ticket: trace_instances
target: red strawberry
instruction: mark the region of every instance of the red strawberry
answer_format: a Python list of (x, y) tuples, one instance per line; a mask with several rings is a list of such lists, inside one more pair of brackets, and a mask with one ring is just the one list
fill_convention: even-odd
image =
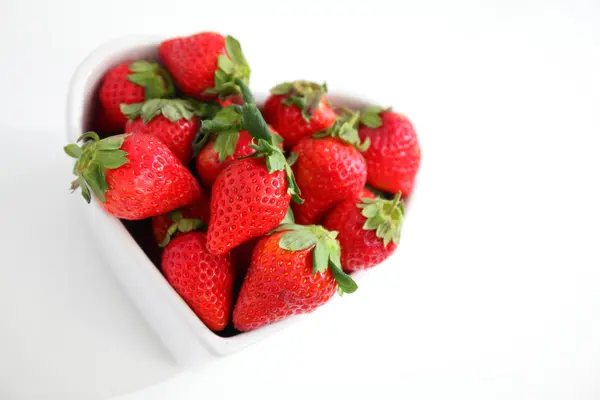
[(178, 210), (152, 217), (152, 221), (153, 233), (157, 243), (163, 248), (167, 245), (176, 232), (188, 232), (206, 226), (209, 220), (209, 199), (202, 193), (200, 199), (189, 205)]
[(161, 266), (167, 280), (198, 316), (209, 328), (215, 331), (223, 330), (229, 322), (233, 300), (234, 271), (229, 254), (218, 256), (210, 254), (206, 248), (206, 234), (202, 232), (189, 232), (176, 237), (168, 244), (163, 253)]
[[(250, 147), (252, 138), (247, 131), (241, 131), (236, 143), (234, 145), (228, 136), (219, 134), (216, 141), (210, 141), (198, 154), (196, 161), (196, 168), (201, 181), (204, 184), (208, 187), (212, 186), (220, 172), (237, 159), (251, 155), (256, 151)], [(223, 146), (229, 146), (234, 148), (233, 154), (223, 158), (220, 154), (224, 155), (227, 153)], [(219, 153), (217, 149), (223, 150)]]
[(368, 167), (368, 183), (378, 189), (392, 193), (402, 192), (403, 197), (409, 196), (412, 190), (415, 178), (420, 165), (421, 153), (415, 130), (410, 122), (405, 116), (388, 110), (384, 111), (379, 107), (369, 107), (363, 112), (359, 134), (362, 140), (370, 139), (371, 144), (368, 150), (363, 153)]
[[(245, 103), (242, 107), (229, 107), (220, 111), (213, 121), (203, 121), (202, 129), (218, 131), (219, 135), (234, 136), (241, 130), (247, 130), (257, 142), (250, 145), (256, 152), (252, 158), (246, 158), (236, 161), (225, 168), (218, 176), (212, 188), (211, 209), (211, 220), (209, 224), (207, 240), (207, 249), (214, 254), (223, 254), (247, 240), (264, 235), (279, 225), (286, 215), (291, 199), (297, 202), (303, 202), (299, 197), (300, 192), (290, 167), (255, 103), (251, 93), (243, 81), (239, 78), (234, 81), (242, 92)], [(232, 114), (239, 112), (239, 119)], [(231, 118), (227, 117), (231, 112)]]
[(126, 123), (126, 117), (121, 113), (120, 104), (129, 104), (142, 102), (146, 99), (171, 97), (176, 93), (170, 75), (158, 63), (145, 61), (136, 61), (121, 64), (113, 68), (104, 76), (100, 89), (100, 102), (103, 109), (101, 113), (103, 115), (102, 122), (110, 131), (122, 133)]
[(200, 186), (190, 173), (163, 143), (151, 135), (135, 134), (114, 136), (101, 140), (95, 132), (88, 132), (80, 137), (78, 141), (88, 139), (80, 148), (75, 144), (65, 145), (65, 153), (77, 159), (73, 172), (77, 177), (72, 183), (71, 189), (81, 188), (83, 196), (89, 204), (91, 198), (90, 188), (94, 193), (106, 211), (118, 218), (135, 220), (163, 214), (198, 200), (202, 194)]
[(358, 197), (359, 199), (366, 198), (371, 199), (375, 199), (376, 197), (373, 193), (372, 191), (367, 188), (363, 188), (360, 193)]
[(121, 106), (122, 111), (129, 119), (126, 125), (126, 133), (133, 133), (150, 134), (161, 140), (184, 164), (188, 163), (192, 156), (192, 146), (200, 126), (200, 118), (213, 111), (212, 107), (206, 104), (196, 104), (186, 100), (178, 99), (152, 99), (145, 102)]
[(246, 158), (235, 162), (225, 168), (217, 178), (212, 188), (211, 209), (211, 219), (209, 224), (207, 249), (214, 254), (223, 254), (242, 243), (255, 237), (261, 236), (278, 226), (285, 216), (292, 196), (288, 192), (288, 186), (285, 171), (275, 171), (270, 174), (263, 158)]
[(162, 42), (159, 48), (159, 54), (178, 86), (184, 94), (201, 99), (215, 98), (217, 94), (224, 98), (233, 94), (239, 94), (239, 88), (232, 82), (238, 77), (248, 84), (250, 69), (243, 55), (239, 42), (231, 36), (224, 37), (218, 33), (208, 32), (202, 32), (191, 36), (175, 38)]
[(286, 224), (278, 228), (278, 232), (260, 239), (253, 252), (251, 265), (244, 280), (233, 314), (234, 327), (242, 331), (248, 331), (283, 319), (292, 315), (311, 312), (328, 301), (334, 294), (337, 286), (340, 292), (352, 293), (358, 288), (353, 280), (343, 272), (340, 266), (340, 249), (335, 232), (329, 232), (319, 226), (303, 226), (291, 224)]
[(396, 248), (399, 241), (404, 214), (404, 205), (400, 198), (400, 193), (392, 200), (363, 198), (357, 205), (357, 200), (347, 200), (336, 206), (326, 219), (325, 225), (327, 229), (337, 231), (341, 249), (341, 261), (344, 271), (349, 272), (370, 268), (380, 263), (390, 256)]
[(302, 140), (294, 147), (293, 151), (298, 157), (293, 169), (298, 185), (302, 191), (305, 202), (301, 204), (294, 204), (293, 208), (297, 222), (301, 224), (311, 224), (320, 222), (327, 212), (336, 204), (344, 200), (357, 197), (365, 185), (367, 177), (367, 170), (365, 160), (359, 151), (351, 145), (344, 143), (337, 138), (327, 137), (325, 138), (306, 138)]
[(327, 89), (325, 85), (319, 85), (315, 83), (303, 81), (281, 83), (270, 90), (272, 94), (267, 100), (264, 106), (263, 113), (267, 122), (283, 137), (286, 148), (291, 148), (302, 138), (311, 136), (315, 133), (329, 129), (336, 122), (336, 114), (326, 98)]

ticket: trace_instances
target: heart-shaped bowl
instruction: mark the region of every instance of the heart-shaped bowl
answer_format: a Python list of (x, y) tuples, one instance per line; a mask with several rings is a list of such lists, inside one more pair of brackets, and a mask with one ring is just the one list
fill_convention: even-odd
[[(91, 201), (88, 213), (93, 230), (106, 255), (109, 266), (146, 319), (178, 362), (182, 364), (197, 364), (209, 358), (221, 356), (234, 352), (263, 339), (286, 327), (302, 316), (290, 317), (280, 322), (252, 331), (226, 337), (215, 334), (200, 320), (169, 284), (159, 270), (140, 247), (120, 220), (106, 213), (96, 201)], [(94, 50), (78, 67), (71, 81), (67, 109), (67, 139), (72, 142), (89, 129), (97, 98), (97, 93), (103, 76), (112, 67), (127, 60), (144, 59), (158, 59), (158, 46), (165, 37), (145, 36), (132, 36), (111, 41)], [(329, 98), (334, 106), (346, 105), (352, 107), (359, 107), (370, 102), (350, 94), (330, 93)], [(257, 104), (266, 101), (267, 93), (255, 93)]]

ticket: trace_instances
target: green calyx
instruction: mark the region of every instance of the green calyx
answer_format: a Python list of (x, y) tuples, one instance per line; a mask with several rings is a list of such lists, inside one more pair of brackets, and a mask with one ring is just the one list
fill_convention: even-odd
[(400, 240), (402, 226), (405, 212), (404, 203), (400, 198), (402, 193), (397, 193), (392, 200), (388, 200), (380, 198), (374, 199), (362, 198), (360, 203), (356, 204), (358, 208), (362, 209), (361, 213), (366, 219), (362, 229), (366, 230), (375, 230), (376, 236), (383, 240), (385, 248), (391, 240), (393, 243), (398, 244)]
[(318, 272), (325, 273), (329, 268), (338, 285), (338, 291), (340, 295), (344, 293), (352, 293), (356, 291), (358, 286), (350, 276), (343, 272), (340, 259), (340, 245), (337, 239), (338, 232), (334, 231), (329, 231), (318, 225), (310, 225), (282, 224), (274, 231), (287, 231), (280, 239), (279, 244), (280, 248), (290, 251), (299, 251), (313, 247), (313, 275)]
[(255, 103), (254, 99), (246, 83), (240, 78), (235, 78), (234, 83), (239, 89), (243, 97), (245, 103), (243, 106), (239, 105), (231, 105), (222, 109), (210, 120), (206, 120), (202, 122), (201, 131), (197, 138), (194, 148), (197, 153), (208, 141), (210, 135), (214, 133), (218, 134), (215, 149), (219, 154), (219, 158), (221, 162), (227, 157), (234, 154), (236, 144), (239, 138), (239, 132), (246, 129), (252, 137), (256, 139), (262, 139), (271, 144), (278, 144), (283, 140), (272, 133)]
[(79, 188), (86, 202), (90, 204), (91, 198), (90, 190), (103, 203), (105, 203), (105, 194), (108, 189), (104, 171), (108, 169), (116, 169), (129, 162), (127, 158), (127, 152), (120, 149), (125, 139), (128, 135), (122, 135), (114, 136), (100, 140), (99, 136), (94, 132), (87, 132), (78, 138), (77, 142), (89, 139), (80, 146), (76, 144), (69, 144), (63, 148), (66, 154), (76, 159), (73, 172), (78, 177), (70, 183), (72, 192)]
[(190, 120), (195, 116), (201, 119), (210, 117), (215, 115), (218, 105), (210, 103), (204, 103), (197, 101), (185, 99), (151, 99), (141, 103), (127, 104), (120, 104), (121, 111), (128, 119), (132, 120), (141, 117), (145, 125), (158, 115), (162, 115), (172, 122), (176, 122), (182, 119)]
[(252, 148), (257, 151), (250, 157), (265, 157), (267, 169), (270, 174), (276, 171), (285, 171), (286, 178), (288, 186), (287, 193), (291, 195), (293, 201), (301, 205), (304, 201), (300, 196), (301, 192), (289, 163), (282, 151), (279, 147), (270, 143), (263, 139), (254, 139), (250, 146)]
[(343, 107), (338, 111), (338, 116), (334, 124), (328, 129), (312, 136), (316, 138), (331, 137), (337, 138), (345, 143), (353, 146), (362, 153), (370, 147), (370, 139), (366, 138), (364, 142), (361, 142), (358, 132), (358, 124), (360, 117), (360, 113), (345, 107)]
[(241, 79), (247, 86), (250, 76), (250, 68), (243, 54), (239, 41), (231, 36), (225, 36), (225, 43), (226, 55), (218, 55), (218, 68), (215, 72), (215, 87), (205, 90), (204, 94), (216, 94), (223, 99), (231, 95), (240, 94), (241, 90), (234, 80)]
[(291, 205), (289, 205), (284, 218), (280, 223), (280, 225), (285, 224), (294, 224), (295, 222), (295, 218)]
[(197, 147), (200, 149), (205, 145), (204, 139), (214, 133), (216, 136), (214, 147), (219, 157), (219, 162), (223, 162), (228, 157), (234, 155), (239, 137), (239, 133), (243, 128), (243, 120), (236, 106), (229, 106), (218, 111), (212, 119), (202, 121), (201, 133), (201, 137)]
[(168, 72), (157, 63), (143, 60), (139, 60), (131, 63), (129, 67), (130, 74), (128, 75), (127, 80), (137, 85), (144, 87), (146, 100), (156, 98), (169, 98), (175, 96), (175, 87), (172, 78)]
[(194, 231), (192, 230), (202, 229), (206, 228), (206, 224), (202, 220), (198, 219), (190, 219), (184, 218), (180, 211), (173, 211), (169, 213), (169, 217), (173, 223), (169, 227), (162, 241), (159, 245), (161, 247), (166, 247), (170, 241), (173, 236), (178, 232), (184, 233)]
[(320, 103), (322, 98), (326, 95), (327, 91), (326, 82), (321, 85), (313, 82), (300, 80), (292, 82), (285, 82), (277, 85), (270, 90), (271, 94), (284, 96), (283, 104), (287, 106), (296, 106), (301, 110), (303, 119), (307, 122), (310, 122)]
[(382, 121), (380, 115), (383, 112), (391, 110), (391, 108), (385, 109), (379, 106), (371, 105), (366, 107), (361, 110), (359, 122), (364, 125), (370, 128), (377, 128), (382, 125)]

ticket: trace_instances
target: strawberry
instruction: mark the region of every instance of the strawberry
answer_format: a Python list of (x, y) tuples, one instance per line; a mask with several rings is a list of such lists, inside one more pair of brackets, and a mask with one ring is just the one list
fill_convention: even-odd
[(403, 201), (400, 201), (400, 192), (391, 200), (367, 198), (359, 200), (347, 200), (337, 205), (327, 217), (325, 224), (326, 229), (338, 231), (338, 237), (341, 247), (341, 261), (344, 271), (349, 272), (371, 268), (388, 258), (395, 250), (399, 241), (405, 211)]
[(212, 188), (211, 209), (211, 218), (208, 229), (207, 248), (212, 254), (223, 254), (247, 240), (264, 235), (279, 225), (286, 215), (290, 201), (301, 202), (300, 193), (291, 168), (258, 109), (249, 90), (243, 81), (239, 78), (234, 81), (242, 92), (245, 104), (221, 110), (225, 113), (239, 113), (239, 118), (218, 118), (220, 114), (212, 121), (204, 121), (201, 129), (210, 129), (219, 132), (219, 136), (224, 135), (235, 135), (242, 130), (247, 130), (257, 143), (249, 145), (256, 151), (251, 158), (246, 158), (236, 161), (225, 168), (218, 176)]
[(137, 133), (153, 135), (164, 143), (183, 164), (187, 164), (192, 158), (192, 145), (200, 126), (200, 119), (214, 112), (214, 106), (207, 104), (202, 104), (180, 99), (152, 99), (142, 103), (128, 104), (121, 105), (122, 113), (129, 118), (125, 129), (127, 133)]
[(206, 248), (206, 234), (202, 232), (188, 232), (174, 238), (167, 246), (163, 252), (161, 266), (167, 280), (190, 307), (207, 326), (214, 331), (222, 331), (229, 322), (233, 303), (234, 271), (229, 254), (217, 256), (209, 253)]
[(233, 323), (238, 330), (247, 331), (281, 320), (292, 315), (311, 312), (328, 301), (334, 295), (337, 286), (339, 293), (353, 293), (357, 288), (355, 282), (342, 271), (340, 264), (340, 250), (339, 243), (336, 239), (337, 232), (330, 232), (319, 226), (304, 226), (292, 224), (285, 224), (277, 228), (277, 232), (258, 241), (252, 256), (252, 262), (243, 283), (233, 314)]
[(293, 169), (298, 185), (302, 191), (305, 202), (301, 204), (294, 204), (293, 207), (296, 218), (299, 224), (311, 224), (320, 222), (327, 212), (338, 203), (344, 200), (357, 197), (364, 187), (367, 179), (367, 169), (365, 161), (359, 150), (353, 146), (333, 137), (303, 139), (294, 147), (293, 151), (298, 157)]
[(72, 191), (80, 187), (83, 196), (88, 203), (91, 199), (90, 190), (94, 193), (106, 211), (118, 218), (135, 220), (163, 214), (198, 200), (202, 192), (199, 184), (185, 167), (162, 142), (150, 135), (138, 134), (118, 135), (101, 140), (95, 132), (86, 132), (77, 141), (88, 139), (81, 147), (75, 144), (68, 144), (64, 149), (69, 156), (77, 159), (73, 172), (77, 177), (71, 184)]
[(288, 190), (288, 185), (285, 172), (281, 170), (270, 172), (267, 167), (263, 158), (246, 158), (235, 162), (228, 166), (219, 174), (212, 188), (211, 209), (211, 219), (209, 224), (207, 249), (214, 254), (223, 254), (242, 243), (255, 237), (261, 236), (278, 226), (285, 216), (290, 203), (291, 196)]
[(152, 217), (152, 224), (153, 232), (156, 242), (161, 247), (165, 247), (177, 232), (188, 232), (197, 229), (201, 227), (205, 228), (209, 218), (209, 199), (202, 193), (201, 197), (193, 203), (178, 210)]
[(104, 77), (100, 89), (100, 105), (103, 110), (99, 113), (102, 117), (102, 127), (112, 132), (122, 133), (126, 123), (126, 117), (121, 113), (120, 104), (129, 104), (141, 102), (148, 99), (156, 98), (173, 97), (175, 92), (171, 77), (158, 63), (140, 60), (120, 64), (110, 69)]
[(336, 114), (326, 98), (327, 89), (325, 84), (321, 85), (312, 82), (302, 81), (282, 83), (271, 89), (271, 95), (265, 103), (263, 111), (265, 119), (284, 139), (286, 148), (292, 148), (300, 139), (328, 129), (336, 122)]
[[(216, 140), (210, 142), (200, 150), (196, 159), (196, 168), (199, 176), (202, 183), (208, 187), (212, 186), (217, 177), (222, 170), (236, 160), (243, 157), (249, 156), (256, 151), (250, 147), (252, 138), (247, 131), (240, 131), (236, 142), (234, 144), (235, 137), (226, 133), (217, 135)], [(226, 155), (231, 152), (231, 147), (233, 150), (232, 155)]]
[(359, 194), (358, 198), (360, 199), (364, 198), (375, 199), (376, 197), (372, 191), (367, 188), (363, 188)]
[(247, 85), (250, 74), (250, 69), (242, 52), (240, 44), (236, 39), (230, 36), (224, 37), (218, 33), (210, 32), (204, 32), (185, 37), (181, 37), (168, 40), (161, 43), (159, 49), (159, 54), (178, 86), (184, 94), (201, 99), (213, 99), (218, 95), (223, 99), (231, 95), (240, 94), (240, 90), (233, 81), (237, 78), (242, 79)]
[(368, 150), (363, 153), (366, 160), (368, 169), (368, 183), (378, 189), (392, 193), (402, 192), (403, 197), (409, 196), (413, 188), (416, 175), (420, 165), (421, 153), (416, 134), (411, 122), (403, 115), (378, 107), (372, 106), (364, 110), (361, 119), (359, 134), (362, 140), (370, 139), (371, 144)]

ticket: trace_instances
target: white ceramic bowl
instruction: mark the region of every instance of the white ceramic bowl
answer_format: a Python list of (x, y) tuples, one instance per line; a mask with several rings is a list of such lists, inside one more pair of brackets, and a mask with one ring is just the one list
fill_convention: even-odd
[[(207, 328), (173, 289), (131, 236), (119, 220), (105, 212), (94, 200), (89, 206), (89, 215), (99, 243), (104, 249), (110, 266), (125, 289), (166, 346), (172, 353), (177, 361), (183, 364), (194, 364), (202, 362), (211, 357), (226, 355), (267, 337), (303, 316), (291, 317), (278, 323), (228, 338), (220, 337)], [(143, 59), (156, 59), (158, 45), (164, 37), (133, 36), (111, 41), (92, 52), (77, 69), (71, 82), (68, 98), (67, 118), (68, 140), (73, 143), (83, 132), (89, 129), (89, 124), (101, 79), (108, 69), (126, 60)], [(329, 96), (334, 105), (360, 106), (365, 103), (352, 96), (334, 93)], [(255, 93), (257, 103), (266, 100), (266, 94)]]

